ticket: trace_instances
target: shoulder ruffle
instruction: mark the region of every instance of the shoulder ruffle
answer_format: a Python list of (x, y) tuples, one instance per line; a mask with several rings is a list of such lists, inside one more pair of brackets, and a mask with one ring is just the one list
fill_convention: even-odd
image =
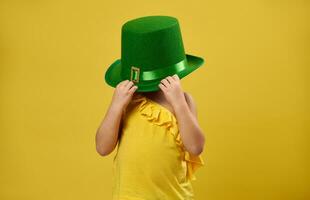
[(200, 167), (204, 166), (205, 164), (200, 154), (199, 156), (190, 154), (184, 147), (179, 131), (177, 121), (175, 117), (171, 112), (155, 103), (144, 96), (140, 94), (135, 93), (132, 99), (131, 103), (138, 104), (138, 108), (137, 108), (141, 115), (145, 117), (150, 122), (159, 126), (165, 126), (170, 134), (175, 138), (175, 141), (181, 153), (182, 157), (187, 163), (187, 175), (186, 175), (189, 180), (196, 180), (195, 171)]

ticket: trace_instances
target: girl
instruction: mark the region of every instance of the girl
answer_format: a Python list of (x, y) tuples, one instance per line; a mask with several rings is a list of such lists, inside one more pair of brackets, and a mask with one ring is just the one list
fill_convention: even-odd
[(205, 141), (204, 134), (198, 123), (196, 106), (191, 95), (183, 91), (181, 85), (179, 76), (176, 74), (162, 79), (159, 85), (160, 90), (153, 92), (135, 92), (138, 88), (132, 81), (124, 80), (117, 85), (114, 92), (111, 103), (103, 120), (96, 133), (96, 149), (99, 154), (103, 156), (107, 156), (118, 146), (113, 162), (114, 177), (113, 182), (113, 200), (190, 200), (194, 199), (194, 194), (191, 181), (196, 179), (194, 173), (198, 167), (204, 166), (204, 162), (200, 154), (203, 152)]

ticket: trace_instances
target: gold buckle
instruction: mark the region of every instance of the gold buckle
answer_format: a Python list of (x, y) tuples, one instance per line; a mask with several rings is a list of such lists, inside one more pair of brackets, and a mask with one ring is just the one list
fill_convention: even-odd
[(134, 82), (134, 83), (138, 83), (139, 81), (140, 72), (140, 68), (132, 66), (131, 69), (131, 73), (130, 80)]

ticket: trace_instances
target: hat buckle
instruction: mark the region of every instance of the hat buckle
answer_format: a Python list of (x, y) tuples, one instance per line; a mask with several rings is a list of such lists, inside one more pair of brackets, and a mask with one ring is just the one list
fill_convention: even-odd
[(140, 73), (140, 68), (133, 66), (131, 68), (131, 73), (130, 80), (134, 82), (135, 83), (139, 83)]

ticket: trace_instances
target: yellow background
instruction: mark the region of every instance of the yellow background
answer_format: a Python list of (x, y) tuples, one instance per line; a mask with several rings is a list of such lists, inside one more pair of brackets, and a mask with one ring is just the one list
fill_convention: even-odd
[(207, 165), (197, 171), (197, 180), (193, 183), (197, 200), (310, 200), (309, 177), (309, 51), (309, 1), (250, 0), (220, 1), (213, 0), (201, 1), (118, 1), (28, 0), (0, 0), (0, 107), (0, 200), (60, 200), (111, 199), (112, 161), (115, 151), (107, 157), (100, 157), (95, 150), (95, 133), (111, 100), (113, 89), (104, 83), (104, 74), (108, 66), (120, 57), (120, 28), (125, 21), (141, 16), (158, 14), (176, 16), (179, 20), (186, 52), (205, 58), (206, 64), (182, 80), (184, 90), (190, 92), (196, 101), (200, 124), (206, 136), (206, 146), (203, 155)]

